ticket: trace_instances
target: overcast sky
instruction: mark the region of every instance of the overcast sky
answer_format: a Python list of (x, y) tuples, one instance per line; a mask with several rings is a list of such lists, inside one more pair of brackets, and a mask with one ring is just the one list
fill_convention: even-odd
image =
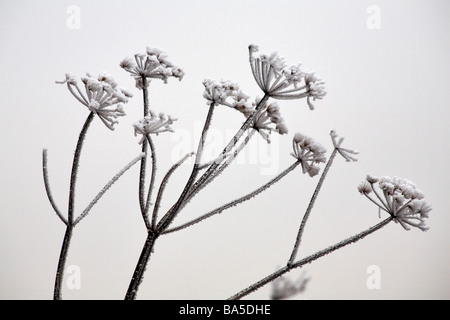
[[(71, 163), (78, 135), (89, 110), (73, 98), (65, 86), (54, 84), (68, 72), (78, 76), (108, 71), (122, 87), (128, 87), (135, 95), (125, 107), (126, 114), (112, 132), (96, 117), (88, 133), (81, 160), (75, 210), (78, 215), (112, 176), (139, 153), (139, 138), (133, 135), (132, 123), (142, 117), (142, 92), (135, 88), (133, 79), (119, 67), (120, 61), (153, 46), (165, 50), (173, 62), (185, 70), (184, 80), (153, 81), (150, 86), (150, 108), (179, 118), (174, 124), (175, 133), (155, 136), (158, 163), (157, 182), (183, 154), (194, 150), (208, 108), (202, 96), (204, 78), (235, 80), (252, 99), (262, 94), (252, 76), (248, 60), (248, 44), (258, 44), (262, 54), (277, 51), (290, 64), (300, 63), (326, 81), (327, 95), (310, 111), (305, 100), (278, 101), (289, 132), (286, 136), (274, 136), (270, 146), (258, 136), (236, 162), (188, 205), (173, 225), (191, 219), (260, 186), (292, 163), (291, 139), (296, 131), (312, 136), (332, 152), (329, 131), (334, 129), (345, 138), (344, 146), (360, 151), (358, 163), (348, 163), (342, 158), (336, 158), (307, 225), (299, 254), (300, 258), (357, 233), (380, 221), (377, 208), (358, 193), (357, 187), (367, 174), (397, 176), (411, 180), (422, 190), (433, 209), (427, 222), (430, 231), (405, 230), (395, 222), (365, 239), (303, 267), (311, 277), (306, 291), (296, 299), (450, 299), (449, 186), (449, 104), (450, 46), (449, 1), (360, 1), (260, 1), (205, 1), (12, 1), (0, 0), (0, 178), (0, 299), (51, 299), (58, 258), (65, 228), (48, 203), (42, 177), (42, 148), (48, 148), (50, 181), (54, 197), (61, 210), (66, 213)], [(298, 169), (259, 197), (191, 228), (159, 238), (138, 294), (138, 299), (225, 299), (287, 263), (301, 218), (319, 178), (303, 175)], [(63, 299), (123, 299), (147, 233), (138, 206), (138, 169), (136, 165), (120, 179), (75, 229), (67, 262), (81, 272), (81, 289), (63, 288)], [(206, 157), (213, 158), (243, 121), (242, 114), (222, 106), (214, 116)], [(165, 210), (176, 200), (190, 172), (192, 163), (185, 163), (172, 178), (162, 205)], [(380, 270), (381, 288), (368, 289), (370, 265)], [(271, 286), (266, 286), (248, 298), (268, 300)], [(294, 270), (287, 276), (295, 280), (303, 270)]]

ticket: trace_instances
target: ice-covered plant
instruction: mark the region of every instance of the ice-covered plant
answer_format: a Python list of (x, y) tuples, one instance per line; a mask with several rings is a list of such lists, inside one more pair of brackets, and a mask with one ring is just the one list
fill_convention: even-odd
[(48, 198), (55, 212), (61, 220), (66, 225), (66, 229), (59, 259), (55, 281), (54, 294), (54, 299), (61, 299), (61, 287), (65, 263), (74, 227), (89, 213), (92, 208), (103, 195), (120, 177), (124, 173), (132, 166), (140, 160), (144, 155), (140, 154), (129, 163), (112, 178), (81, 213), (76, 219), (75, 216), (75, 194), (79, 163), (83, 145), (88, 129), (96, 115), (110, 130), (114, 130), (114, 125), (118, 122), (117, 118), (125, 115), (122, 104), (127, 103), (132, 94), (126, 89), (118, 87), (112, 76), (107, 73), (102, 73), (95, 77), (87, 74), (81, 78), (82, 86), (80, 89), (79, 80), (73, 75), (67, 72), (65, 80), (55, 82), (59, 84), (66, 84), (71, 94), (82, 104), (87, 107), (90, 112), (80, 132), (74, 155), (70, 180), (68, 205), (67, 218), (63, 215), (56, 204), (51, 192), (48, 174), (47, 159), (47, 150), (43, 149), (43, 172), (45, 188)]
[[(281, 113), (281, 109), (276, 100), (305, 99), (309, 109), (314, 110), (313, 102), (326, 96), (325, 83), (313, 72), (306, 72), (300, 64), (288, 66), (276, 52), (269, 55), (264, 54), (255, 57), (258, 47), (251, 44), (248, 49), (251, 72), (263, 95), (251, 99), (235, 81), (205, 79), (203, 95), (208, 109), (196, 151), (185, 155), (168, 170), (162, 178), (154, 196), (157, 178), (156, 149), (153, 140), (157, 135), (173, 132), (172, 126), (177, 119), (163, 113), (158, 113), (149, 107), (149, 93), (151, 80), (160, 80), (167, 84), (170, 78), (182, 79), (185, 71), (172, 63), (165, 52), (157, 48), (147, 47), (146, 53), (123, 59), (119, 66), (132, 76), (138, 89), (142, 90), (143, 112), (142, 118), (133, 123), (134, 134), (140, 136), (139, 144), (141, 153), (114, 177), (100, 192), (78, 218), (73, 217), (73, 202), (79, 157), (83, 141), (90, 123), (96, 114), (110, 130), (124, 114), (121, 104), (126, 103), (131, 96), (128, 90), (120, 89), (108, 74), (102, 74), (97, 77), (87, 76), (82, 79), (85, 89), (84, 94), (75, 78), (68, 73), (64, 82), (77, 100), (87, 107), (90, 113), (80, 134), (75, 154), (70, 187), (69, 206), (67, 219), (60, 213), (51, 195), (48, 181), (46, 149), (43, 154), (44, 179), (48, 197), (55, 211), (67, 227), (57, 273), (54, 298), (60, 298), (60, 287), (65, 260), (73, 227), (83, 218), (111, 185), (133, 164), (140, 162), (139, 176), (137, 180), (139, 192), (138, 197), (140, 212), (147, 231), (147, 235), (124, 298), (130, 300), (135, 299), (155, 245), (159, 237), (183, 230), (249, 200), (253, 199), (299, 167), (305, 175), (313, 179), (321, 173), (308, 205), (299, 223), (298, 231), (285, 265), (266, 277), (235, 294), (229, 299), (239, 299), (273, 281), (272, 299), (283, 299), (303, 291), (309, 278), (304, 277), (295, 282), (288, 280), (284, 275), (342, 247), (360, 240), (383, 227), (392, 221), (398, 222), (408, 231), (412, 226), (426, 231), (425, 221), (431, 208), (424, 200), (423, 193), (407, 180), (387, 177), (377, 178), (370, 176), (358, 187), (359, 191), (390, 216), (370, 228), (302, 259), (297, 258), (304, 230), (318, 196), (337, 153), (347, 162), (357, 161), (357, 151), (342, 146), (344, 138), (339, 136), (335, 130), (331, 130), (330, 135), (333, 148), (329, 156), (325, 147), (313, 138), (299, 132), (292, 136), (292, 163), (255, 190), (182, 224), (172, 226), (187, 204), (231, 165), (251, 139), (262, 139), (270, 144), (271, 134), (288, 135), (288, 129)], [(224, 107), (236, 110), (244, 116), (241, 126), (219, 154), (211, 161), (203, 160), (203, 151), (215, 110)], [(191, 171), (180, 194), (166, 212), (160, 212), (160, 204), (171, 175), (187, 158), (196, 155)], [(146, 186), (149, 158), (151, 159), (150, 180)], [(380, 191), (375, 188), (376, 182)]]

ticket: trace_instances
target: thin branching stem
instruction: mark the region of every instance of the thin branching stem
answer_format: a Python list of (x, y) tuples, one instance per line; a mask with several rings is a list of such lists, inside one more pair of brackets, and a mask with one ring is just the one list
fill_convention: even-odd
[(100, 199), (109, 188), (128, 170), (135, 164), (140, 160), (141, 160), (144, 155), (145, 154), (141, 154), (135, 158), (130, 162), (115, 175), (102, 189), (94, 198), (89, 204), (83, 212), (77, 217), (73, 223), (73, 227), (74, 226), (80, 222), (84, 217), (86, 217), (92, 208)]
[(146, 168), (147, 164), (148, 148), (147, 141), (144, 139), (142, 143), (142, 152), (144, 155), (141, 160), (140, 168), (139, 181), (139, 202), (142, 216), (145, 224), (148, 230), (150, 227), (150, 223), (148, 217), (146, 213), (145, 187)]
[(310, 215), (312, 209), (329, 170), (337, 153), (337, 149), (334, 149), (330, 156), (330, 157), (324, 169), (316, 187), (307, 208), (300, 225), (294, 246), (287, 264), (290, 265), (293, 263), (296, 257), (306, 223)]
[[(147, 229), (150, 229), (150, 222), (148, 218), (146, 206), (145, 193), (145, 183), (147, 160), (148, 155), (147, 153), (148, 147), (147, 143), (147, 139), (143, 139), (142, 144), (142, 151), (145, 155), (141, 160), (140, 172), (139, 179), (139, 202), (142, 216)], [(142, 76), (143, 92), (143, 112), (145, 118), (149, 113), (148, 90), (147, 82), (147, 78), (144, 76)]]
[(144, 110), (144, 117), (148, 116), (150, 112), (149, 107), (148, 87), (147, 77), (146, 76), (142, 76), (143, 96)]
[(197, 150), (195, 162), (190, 176), (180, 196), (174, 206), (165, 214), (157, 225), (156, 228), (159, 232), (164, 231), (170, 224), (173, 220), (177, 214), (196, 178), (200, 170), (202, 153), (203, 153), (204, 144), (206, 140), (207, 133), (209, 129), (211, 123), (212, 117), (214, 111), (215, 103), (211, 103), (207, 116), (202, 132), (199, 144)]
[(153, 210), (152, 219), (152, 230), (156, 224), (156, 221), (161, 202), (162, 197), (164, 193), (164, 191), (170, 177), (173, 173), (186, 159), (194, 154), (193, 152), (186, 155), (179, 161), (170, 168), (164, 177), (159, 188), (157, 196)]
[(53, 300), (61, 300), (62, 298), (61, 294), (61, 290), (65, 265), (69, 247), (72, 235), (73, 227), (72, 223), (67, 225), (60, 253), (55, 280), (54, 289)]
[[(227, 145), (222, 152), (222, 155), (229, 153), (233, 147), (235, 147), (239, 140), (248, 128), (252, 125), (254, 118), (258, 113), (258, 112), (265, 104), (269, 98), (269, 94), (265, 94), (255, 108), (254, 112), (249, 116), (241, 127), (235, 135), (230, 141)], [(215, 172), (217, 168), (221, 164), (214, 162), (206, 171), (194, 184), (192, 188), (194, 190), (196, 190), (205, 183), (212, 182), (209, 179)], [(217, 175), (213, 176), (216, 177)]]
[(68, 216), (65, 234), (59, 258), (55, 280), (54, 295), (54, 300), (61, 300), (61, 289), (65, 265), (73, 229), (74, 226), (73, 221), (73, 216), (75, 196), (76, 183), (79, 164), (80, 157), (83, 144), (89, 127), (94, 117), (94, 113), (92, 111), (87, 118), (83, 126), (79, 136), (73, 160), (70, 182), (69, 198), (68, 211)]
[(125, 300), (135, 300), (138, 289), (143, 279), (143, 276), (156, 240), (158, 236), (155, 232), (149, 231), (144, 245), (134, 272), (127, 291), (126, 293)]
[(185, 200), (180, 208), (180, 210), (185, 207), (190, 200), (201, 190), (205, 187), (213, 180), (225, 170), (236, 158), (248, 143), (256, 131), (255, 129), (252, 129), (239, 146), (230, 156), (226, 157), (225, 162), (220, 165), (216, 170), (214, 174), (212, 175), (206, 180), (201, 184), (194, 183)]
[(210, 175), (208, 179), (201, 185), (200, 185), (198, 190), (195, 190), (196, 193), (202, 189), (208, 184), (216, 177), (220, 174), (233, 162), (248, 143), (256, 131), (255, 129), (251, 129), (250, 131), (243, 141), (230, 156), (226, 157), (225, 162), (220, 165), (212, 175)]
[(292, 264), (284, 266), (284, 267), (269, 275), (229, 298), (229, 300), (236, 300), (240, 299), (249, 294), (255, 291), (279, 277), (293, 269), (301, 267), (306, 264), (310, 263), (330, 253), (350, 244), (358, 241), (387, 225), (387, 224), (393, 220), (393, 217), (390, 217), (369, 228), (364, 231), (346, 239), (331, 246), (315, 253)]
[(152, 162), (152, 170), (151, 174), (150, 183), (148, 190), (147, 198), (145, 208), (145, 215), (147, 218), (147, 222), (148, 220), (148, 215), (149, 209), (151, 205), (151, 198), (154, 187), (156, 174), (157, 167), (156, 166), (156, 155), (154, 143), (149, 134), (146, 134), (145, 137), (150, 147)]
[(66, 226), (68, 223), (66, 219), (61, 213), (56, 204), (54, 200), (51, 192), (49, 180), (48, 176), (47, 155), (47, 150), (45, 149), (44, 148), (42, 156), (43, 170), (43, 174), (44, 182), (46, 193), (52, 207), (57, 215), (62, 221)]
[(94, 113), (90, 111), (90, 113), (86, 120), (80, 133), (75, 152), (72, 167), (70, 182), (69, 200), (68, 215), (68, 224), (72, 224), (73, 222), (74, 203), (75, 199), (75, 193), (76, 185), (80, 156), (84, 140), (88, 129), (94, 117)]
[[(148, 235), (137, 264), (128, 288), (125, 299), (128, 300), (134, 300), (141, 282), (155, 242), (159, 235), (158, 226), (153, 225), (157, 222), (150, 223), (147, 213), (148, 206), (143, 203), (143, 191), (145, 171), (145, 165), (141, 164), (140, 189), (140, 195), (141, 209), (144, 208), (143, 215), (147, 229)], [(201, 154), (205, 139), (206, 139), (206, 133), (209, 127), (214, 109), (214, 105), (211, 104), (202, 134), (201, 140), (199, 144), (199, 153)], [(144, 98), (144, 112), (145, 116), (149, 112), (148, 107), (148, 100), (146, 87), (146, 78), (143, 76)], [(191, 176), (194, 180), (198, 170), (198, 161), (200, 158), (198, 154)], [(151, 143), (149, 137), (143, 141), (143, 147), (147, 142)], [(192, 183), (189, 179), (185, 189), (188, 189)], [(152, 220), (156, 218), (156, 211), (152, 216)], [(147, 198), (147, 202), (149, 205), (150, 192)], [(169, 216), (165, 215), (162, 220)], [(145, 157), (141, 160), (144, 161)], [(184, 194), (180, 198), (181, 200)]]
[(246, 201), (251, 199), (262, 192), (269, 188), (284, 177), (289, 173), (295, 169), (300, 163), (300, 161), (297, 161), (290, 166), (268, 182), (262, 186), (250, 193), (246, 195), (234, 200), (211, 211), (191, 221), (174, 228), (166, 230), (163, 234), (166, 234), (181, 230), (200, 222), (210, 217), (220, 213), (230, 208), (238, 205)]

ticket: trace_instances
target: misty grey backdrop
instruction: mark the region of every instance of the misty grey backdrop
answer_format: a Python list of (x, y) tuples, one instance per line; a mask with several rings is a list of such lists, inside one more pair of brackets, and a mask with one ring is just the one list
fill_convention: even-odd
[[(328, 94), (311, 112), (304, 100), (278, 102), (290, 134), (274, 138), (270, 147), (258, 138), (234, 165), (192, 202), (174, 224), (186, 221), (256, 188), (292, 163), (291, 138), (298, 131), (314, 137), (331, 151), (330, 129), (346, 137), (344, 144), (361, 152), (356, 164), (337, 157), (306, 227), (299, 258), (308, 255), (379, 222), (377, 209), (355, 189), (367, 174), (397, 176), (410, 179), (422, 190), (433, 207), (428, 220), (429, 232), (407, 231), (394, 222), (375, 234), (304, 267), (311, 277), (306, 292), (295, 299), (450, 299), (449, 192), (449, 95), (450, 54), (449, 1), (350, 1), (204, 1), (0, 1), (0, 257), (0, 299), (51, 299), (57, 263), (65, 227), (53, 212), (44, 192), (41, 164), (42, 148), (48, 148), (50, 181), (57, 205), (65, 212), (71, 163), (77, 137), (88, 111), (73, 98), (65, 86), (54, 84), (68, 72), (78, 75), (106, 71), (136, 95), (125, 107), (127, 114), (111, 132), (96, 118), (88, 133), (81, 160), (75, 210), (79, 214), (112, 175), (139, 153), (138, 137), (133, 134), (132, 123), (142, 116), (142, 98), (131, 77), (118, 66), (120, 61), (151, 46), (162, 48), (187, 73), (181, 83), (171, 78), (168, 84), (153, 80), (150, 89), (150, 108), (179, 118), (173, 126), (177, 133), (155, 136), (158, 165), (158, 180), (183, 153), (193, 151), (207, 110), (201, 82), (204, 78), (235, 80), (252, 98), (261, 94), (249, 71), (247, 46), (255, 42), (263, 53), (279, 52), (290, 65), (299, 62), (325, 80)], [(158, 240), (137, 299), (225, 299), (286, 263), (302, 216), (319, 177), (304, 176), (299, 169), (259, 197), (193, 227)], [(81, 270), (81, 289), (63, 288), (63, 299), (123, 299), (146, 235), (137, 200), (137, 165), (123, 176), (75, 229), (67, 263)], [(214, 116), (207, 155), (211, 159), (243, 121), (239, 113), (223, 107)], [(191, 168), (186, 162), (172, 178), (162, 207), (167, 209), (180, 192)], [(381, 287), (373, 290), (367, 287), (369, 266), (379, 267)], [(266, 286), (248, 298), (268, 300), (271, 286)], [(287, 276), (295, 280), (302, 270), (294, 270)]]

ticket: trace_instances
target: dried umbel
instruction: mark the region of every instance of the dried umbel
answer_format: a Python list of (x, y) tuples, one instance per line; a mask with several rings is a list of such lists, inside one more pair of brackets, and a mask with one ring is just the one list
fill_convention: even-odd
[(241, 112), (247, 116), (251, 114), (252, 110), (252, 104), (248, 102), (249, 96), (241, 90), (238, 84), (230, 80), (225, 80), (217, 81), (210, 79), (203, 80), (203, 84), (205, 88), (203, 96), (207, 101), (207, 105), (215, 104), (219, 105), (223, 105), (237, 110)]
[[(424, 195), (422, 191), (415, 186), (415, 184), (408, 180), (396, 177), (393, 178), (386, 176), (379, 178), (367, 174), (366, 180), (361, 183), (358, 187), (359, 192), (364, 195), (379, 207), (379, 209), (387, 212), (393, 217), (395, 221), (401, 224), (404, 229), (409, 230), (414, 227), (424, 231), (429, 230), (425, 224), (425, 220), (432, 208), (424, 199)], [(378, 183), (378, 191), (375, 185)]]
[(315, 73), (302, 70), (300, 64), (287, 66), (284, 59), (275, 52), (270, 55), (263, 54), (256, 58), (252, 54), (258, 51), (258, 46), (252, 44), (249, 47), (249, 59), (253, 75), (258, 85), (264, 93), (272, 98), (284, 100), (307, 98), (307, 103), (311, 110), (315, 108), (310, 100), (322, 99), (326, 94), (324, 85), (324, 81), (317, 77)]
[[(140, 134), (144, 136), (150, 134), (154, 134), (158, 135), (159, 133), (166, 132), (173, 132), (173, 130), (170, 126), (173, 122), (177, 120), (169, 115), (163, 113), (157, 114), (151, 111), (150, 110), (150, 115), (145, 117), (142, 119), (134, 123), (133, 126), (135, 130), (135, 135)], [(141, 143), (144, 141), (142, 140), (139, 142)]]
[(294, 151), (291, 155), (298, 159), (301, 163), (303, 169), (303, 173), (308, 173), (312, 177), (318, 174), (320, 169), (318, 165), (320, 162), (325, 163), (326, 161), (325, 152), (326, 154), (326, 149), (319, 143), (312, 138), (304, 135), (300, 133), (296, 133), (293, 139), (293, 149)]
[(84, 94), (78, 85), (77, 78), (68, 72), (66, 75), (66, 79), (62, 81), (55, 81), (59, 84), (67, 84), (68, 89), (76, 99), (84, 105), (91, 111), (98, 116), (109, 129), (114, 130), (114, 125), (118, 123), (117, 118), (125, 115), (122, 104), (128, 102), (128, 98), (133, 96), (126, 88), (119, 88), (113, 78), (107, 73), (101, 73), (96, 77), (92, 76), (88, 73), (80, 79), (84, 86), (85, 92)]
[[(184, 75), (183, 69), (174, 65), (168, 58), (167, 54), (158, 48), (150, 47), (146, 47), (146, 54), (134, 54), (134, 60), (131, 58), (126, 58), (120, 63), (120, 67), (129, 72), (131, 76), (135, 78), (137, 88), (142, 89), (143, 85), (143, 78), (150, 79), (160, 79), (167, 83), (169, 77), (173, 77), (181, 80)], [(148, 80), (146, 84), (148, 86)]]
[[(257, 112), (254, 119), (252, 127), (263, 137), (263, 139), (270, 143), (270, 134), (273, 130), (281, 135), (288, 133), (288, 129), (280, 113), (278, 103), (274, 102), (267, 103), (259, 110), (253, 112)], [(260, 99), (257, 97), (255, 104), (252, 105), (255, 106), (259, 103)]]

